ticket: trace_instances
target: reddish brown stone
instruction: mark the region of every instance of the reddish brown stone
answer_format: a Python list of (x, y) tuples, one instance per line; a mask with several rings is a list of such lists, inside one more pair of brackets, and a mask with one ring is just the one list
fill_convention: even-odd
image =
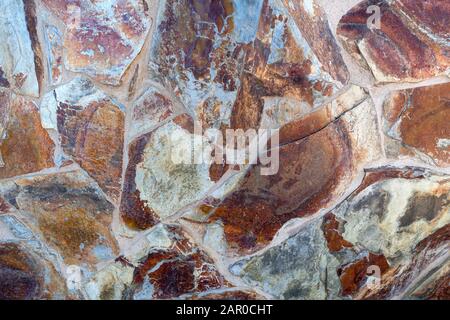
[(122, 76), (141, 50), (150, 27), (150, 20), (148, 14), (148, 7), (145, 1), (131, 0), (121, 0), (113, 3), (103, 0), (94, 2), (73, 0), (43, 0), (44, 4), (54, 13), (64, 21), (67, 26), (64, 41), (66, 67), (72, 71), (84, 73), (106, 84), (118, 85), (121, 81)]
[(38, 256), (30, 251), (26, 246), (15, 243), (0, 243), (0, 300), (30, 300), (60, 298), (64, 298), (65, 290), (64, 282), (56, 274), (52, 267), (45, 262)]
[(155, 225), (159, 220), (154, 211), (147, 205), (147, 201), (140, 200), (140, 192), (136, 187), (135, 179), (136, 173), (136, 166), (143, 161), (143, 152), (152, 134), (148, 133), (138, 138), (129, 145), (128, 154), (129, 157), (128, 164), (125, 174), (121, 201), (120, 210), (122, 219), (129, 228), (139, 230), (144, 230)]
[(342, 236), (342, 231), (343, 227), (341, 222), (336, 219), (336, 216), (329, 212), (324, 218), (322, 229), (327, 242), (328, 249), (332, 252), (337, 252), (344, 248), (350, 248), (354, 245), (345, 240)]
[(156, 127), (175, 113), (175, 108), (170, 98), (169, 98), (159, 90), (153, 88), (149, 88), (135, 101), (132, 114), (132, 123), (129, 135), (132, 136), (147, 132), (151, 129)]
[(3, 115), (3, 120), (0, 120), (0, 132), (4, 136), (0, 138), (0, 153), (4, 165), (0, 167), (0, 178), (7, 178), (38, 171), (54, 166), (53, 160), (54, 144), (46, 131), (42, 128), (39, 113), (35, 104), (25, 98), (13, 95), (11, 96), (5, 92), (0, 92), (0, 116)]
[(386, 259), (383, 255), (378, 255), (370, 253), (366, 256), (360, 259), (349, 264), (344, 266), (337, 270), (338, 274), (340, 278), (342, 291), (342, 295), (350, 295), (356, 292), (366, 280), (368, 275), (368, 270), (369, 266), (378, 266), (380, 269), (382, 275), (389, 269), (389, 265)]
[(186, 237), (180, 227), (173, 225), (169, 225), (165, 227), (173, 243), (170, 248), (162, 249), (152, 249), (150, 253), (144, 258), (135, 270), (133, 283), (135, 296), (143, 287), (145, 281), (149, 281), (153, 288), (153, 295), (147, 298), (163, 299), (174, 298), (187, 294), (195, 293), (197, 294), (202, 292), (229, 286), (228, 282), (218, 272), (211, 259), (202, 250), (195, 247)]
[[(150, 66), (156, 80), (170, 83), (187, 108), (194, 111), (197, 119), (202, 121), (205, 126), (221, 129), (227, 127), (247, 129), (259, 127), (265, 97), (283, 97), (294, 99), (311, 107), (317, 107), (347, 81), (348, 74), (336, 44), (328, 27), (325, 16), (318, 9), (316, 18), (302, 16), (305, 12), (303, 8), (301, 14), (292, 18), (285, 6), (274, 2), (266, 1), (247, 2), (171, 0), (166, 2), (164, 9), (160, 12), (158, 31), (162, 36), (154, 37)], [(254, 12), (251, 16), (245, 16), (244, 12)], [(179, 10), (180, 6), (186, 10)]]
[(439, 166), (446, 166), (450, 165), (450, 127), (447, 120), (450, 119), (450, 83), (438, 85), (427, 87), (423, 87), (395, 92), (385, 103), (385, 116), (390, 128), (388, 134), (395, 138), (399, 139), (406, 145), (415, 148), (431, 157)]
[[(57, 121), (57, 126), (61, 139), (61, 144), (65, 153), (70, 156), (99, 183), (100, 187), (114, 200), (118, 200), (120, 192), (120, 186), (122, 170), (123, 144), (124, 138), (124, 114), (120, 107), (107, 97), (97, 92), (97, 96), (89, 97), (95, 89), (91, 82), (77, 79), (67, 86), (73, 90), (81, 90), (81, 96), (89, 100), (83, 104), (79, 101), (66, 101), (66, 96), (58, 96)], [(80, 85), (71, 88), (72, 83)]]
[[(450, 6), (446, 0), (439, 0), (425, 3), (420, 0), (397, 0), (390, 3), (378, 0), (366, 0), (356, 6), (345, 15), (340, 21), (337, 32), (347, 50), (360, 61), (363, 65), (368, 66), (378, 82), (416, 81), (443, 74), (448, 70), (450, 63), (448, 49), (439, 40), (445, 32), (446, 18), (450, 11)], [(369, 29), (368, 21), (371, 14), (366, 12), (370, 5), (375, 5), (380, 8), (381, 16), (381, 29)], [(442, 42), (448, 37), (444, 36)]]

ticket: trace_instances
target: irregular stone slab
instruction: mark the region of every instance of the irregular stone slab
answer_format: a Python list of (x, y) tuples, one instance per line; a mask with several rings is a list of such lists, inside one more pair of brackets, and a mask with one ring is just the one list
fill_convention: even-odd
[(95, 179), (103, 190), (114, 200), (118, 199), (120, 192), (120, 187), (122, 167), (124, 131), (124, 117), (123, 107), (118, 104), (95, 87), (91, 81), (83, 78), (76, 78), (69, 83), (59, 87), (45, 96), (41, 105), (41, 116), (44, 127), (51, 129), (57, 129), (59, 134), (63, 151), (75, 161)]
[(87, 174), (78, 170), (55, 174), (51, 174), (20, 179), (2, 183), (0, 187), (0, 194), (9, 204), (17, 210), (17, 214), (22, 220), (27, 222), (33, 232), (46, 241), (47, 245), (55, 249), (67, 265), (92, 266), (99, 262), (111, 259), (118, 253), (116, 241), (111, 233), (110, 228), (114, 206), (106, 200), (101, 191)]
[[(397, 0), (393, 1), (367, 0), (362, 2), (349, 11), (340, 21), (337, 32), (344, 46), (361, 64), (372, 72), (377, 82), (386, 82), (417, 81), (448, 73), (450, 68), (448, 17), (450, 13), (450, 4), (445, 0), (438, 0), (430, 2), (426, 2), (419, 0)], [(381, 22), (380, 29), (374, 28), (369, 28), (369, 17), (375, 13), (366, 13), (370, 6), (378, 6), (381, 16)]]
[(383, 277), (380, 285), (374, 290), (362, 290), (360, 294), (360, 298), (369, 299), (443, 299), (448, 298), (449, 243), (450, 223), (446, 225), (424, 239), (414, 247), (414, 254), (409, 264), (405, 264), (402, 268), (393, 269)]
[[(184, 113), (157, 129), (138, 138), (130, 144), (128, 153), (129, 157), (128, 166), (125, 173), (125, 179), (120, 209), (122, 218), (126, 225), (133, 229), (146, 229), (152, 226), (161, 219), (166, 218), (176, 213), (182, 208), (203, 198), (213, 184), (209, 177), (209, 163), (212, 150), (206, 146), (207, 138), (194, 133), (192, 119)], [(207, 161), (195, 165), (191, 160), (203, 158)], [(188, 163), (184, 162), (186, 155), (191, 155)], [(201, 144), (205, 144), (203, 150)], [(190, 150), (194, 150), (193, 155)]]
[(255, 286), (279, 299), (317, 299), (338, 298), (340, 283), (336, 270), (339, 264), (336, 258), (328, 252), (326, 244), (320, 225), (320, 221), (316, 221), (303, 229), (296, 235), (276, 247), (271, 248), (261, 255), (238, 262), (230, 267), (230, 271), (239, 276), (250, 285)]
[[(435, 233), (441, 233), (440, 229), (448, 227), (449, 220), (450, 200), (448, 196), (450, 185), (447, 179), (443, 176), (436, 176), (422, 170), (412, 168), (401, 170), (379, 170), (368, 173), (362, 185), (349, 199), (332, 212), (340, 222), (342, 227), (339, 233), (348, 243), (357, 244), (359, 248), (365, 248), (370, 252), (382, 255), (383, 259), (361, 265), (351, 264), (354, 272), (359, 270), (362, 276), (358, 277), (351, 273), (346, 279), (341, 276), (342, 294), (352, 294), (360, 298), (365, 296), (380, 295), (389, 295), (391, 299), (395, 294), (401, 293), (414, 278), (413, 273), (425, 270), (430, 263), (437, 259), (430, 250), (427, 254), (426, 261), (416, 270), (415, 260), (422, 259), (421, 254), (420, 243)], [(378, 266), (383, 276), (382, 281), (396, 282), (395, 289), (391, 286), (387, 293), (385, 285), (374, 287), (367, 287), (367, 268), (370, 264)], [(341, 248), (336, 254), (342, 255), (352, 249)], [(445, 246), (445, 240), (441, 239), (437, 247)], [(336, 242), (329, 238), (329, 245)], [(415, 264), (413, 268), (408, 267), (411, 263)]]
[[(450, 83), (437, 85), (405, 90), (396, 91), (389, 96), (384, 104), (384, 109), (385, 129), (388, 135), (394, 139), (401, 141), (403, 145), (414, 148), (430, 157), (437, 165), (447, 167), (450, 165), (450, 127), (447, 120), (450, 119)], [(402, 153), (400, 149), (397, 153)]]
[(282, 146), (274, 152), (279, 152), (279, 169), (276, 174), (264, 176), (260, 173), (261, 165), (252, 166), (246, 176), (222, 199), (221, 203), (203, 207), (198, 214), (201, 220), (223, 225), (224, 232), (229, 254), (246, 254), (254, 252), (270, 243), (276, 233), (285, 223), (294, 218), (309, 216), (334, 203), (344, 195), (352, 181), (361, 174), (364, 165), (379, 158), (380, 154), (380, 146), (375, 111), (371, 103), (367, 100), (321, 130), (304, 139)]
[(52, 25), (45, 25), (45, 38), (47, 49), (46, 55), (47, 59), (47, 63), (48, 73), (50, 80), (50, 85), (56, 85), (60, 84), (62, 79), (63, 65), (63, 42), (62, 35), (58, 28)]
[(290, 99), (306, 109), (317, 107), (346, 83), (348, 75), (336, 44), (327, 25), (326, 17), (317, 10), (317, 17), (312, 18), (308, 16), (311, 23), (303, 23), (301, 19), (308, 4), (304, 3), (298, 5), (302, 12), (294, 16), (295, 12), (279, 1), (261, 0), (247, 2), (222, 0), (218, 1), (203, 1), (169, 0), (159, 11), (157, 22), (158, 29), (152, 39), (150, 69), (154, 78), (163, 84), (173, 88), (187, 108), (194, 112), (197, 119), (207, 127), (258, 128), (266, 97), (284, 97)]
[(35, 97), (39, 97), (39, 81), (42, 76), (42, 64), (40, 58), (40, 52), (36, 29), (36, 21), (34, 1), (5, 0), (0, 3), (0, 32), (1, 36), (0, 47), (0, 86), (13, 89), (22, 94)]
[(53, 160), (54, 144), (47, 132), (41, 125), (38, 108), (33, 102), (23, 97), (17, 96), (5, 91), (0, 91), (0, 174), (0, 178), (7, 178), (39, 171), (54, 166)]
[(171, 116), (176, 112), (175, 108), (170, 98), (159, 90), (152, 87), (145, 91), (134, 103), (132, 115), (132, 122), (128, 136), (134, 137), (147, 132), (157, 127), (162, 122)]
[(134, 299), (138, 300), (182, 298), (187, 298), (216, 290), (225, 290), (231, 286), (217, 270), (211, 258), (202, 250), (196, 247), (187, 237), (179, 226), (157, 224), (147, 235), (145, 239), (133, 244), (132, 250), (116, 259), (114, 263), (96, 274), (86, 286), (89, 297), (93, 299)]
[(119, 85), (121, 81), (122, 76), (141, 50), (150, 27), (149, 7), (145, 1), (135, 0), (119, 0), (115, 1), (103, 0), (94, 2), (86, 0), (43, 0), (44, 4), (56, 15), (64, 21), (67, 27), (65, 32), (64, 41), (65, 54), (64, 59), (66, 67), (72, 71), (87, 74), (96, 80), (106, 84)]
[[(348, 199), (322, 218), (311, 221), (296, 234), (282, 243), (260, 254), (240, 261), (230, 267), (230, 271), (239, 276), (250, 285), (255, 285), (278, 298), (293, 299), (391, 298), (403, 292), (422, 271), (435, 267), (439, 268), (439, 263), (445, 262), (445, 248), (448, 249), (449, 187), (448, 179), (413, 168), (408, 168), (401, 170), (381, 170), (369, 172), (360, 186)], [(371, 274), (378, 269), (380, 284), (376, 284)]]
[(31, 248), (22, 243), (8, 242), (0, 242), (0, 300), (16, 300), (63, 299), (67, 297), (65, 285), (61, 277), (57, 274), (52, 265), (45, 260)]

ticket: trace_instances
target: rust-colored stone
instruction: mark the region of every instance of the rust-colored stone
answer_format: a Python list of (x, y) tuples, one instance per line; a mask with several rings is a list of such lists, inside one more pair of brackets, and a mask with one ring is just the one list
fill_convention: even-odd
[(0, 166), (0, 178), (7, 178), (38, 171), (54, 166), (53, 160), (54, 144), (47, 132), (42, 127), (38, 109), (34, 103), (22, 97), (8, 94), (4, 92), (0, 92), (0, 113), (3, 114), (3, 124), (0, 124), (0, 132), (2, 132), (1, 127), (4, 126), (3, 137), (0, 137), (0, 156), (3, 160), (3, 166)]
[(365, 281), (368, 275), (368, 266), (377, 266), (380, 268), (381, 274), (385, 273), (389, 269), (389, 265), (386, 259), (383, 255), (378, 255), (370, 253), (361, 259), (344, 266), (337, 270), (339, 276), (341, 281), (342, 295), (350, 295), (356, 292)]
[(106, 200), (99, 189), (86, 174), (78, 170), (64, 173), (46, 175), (14, 180), (3, 184), (0, 189), (0, 194), (18, 209), (20, 217), (26, 221), (32, 221), (31, 229), (45, 239), (47, 244), (57, 250), (68, 265), (75, 264), (89, 264), (94, 265), (99, 262), (110, 259), (117, 254), (117, 245), (109, 227), (112, 221), (113, 205)]

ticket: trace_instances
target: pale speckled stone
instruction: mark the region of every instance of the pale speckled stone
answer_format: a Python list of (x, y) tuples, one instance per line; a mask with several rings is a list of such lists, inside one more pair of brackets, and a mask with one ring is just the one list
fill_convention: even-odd
[(33, 51), (32, 44), (26, 20), (24, 2), (21, 0), (2, 0), (0, 4), (0, 79), (1, 81), (0, 86), (13, 88), (19, 93), (30, 96), (39, 97), (39, 90), (38, 75), (36, 74), (35, 55)]

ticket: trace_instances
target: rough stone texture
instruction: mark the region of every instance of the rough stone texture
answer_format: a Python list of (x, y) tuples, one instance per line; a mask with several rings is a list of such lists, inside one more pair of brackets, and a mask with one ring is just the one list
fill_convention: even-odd
[(39, 80), (42, 75), (40, 57), (35, 55), (35, 53), (39, 54), (38, 49), (39, 44), (37, 40), (34, 11), (34, 0), (27, 1), (17, 0), (3, 0), (0, 5), (0, 32), (1, 36), (0, 47), (0, 87), (11, 88), (22, 94), (35, 97), (39, 97)]
[(137, 229), (145, 229), (152, 226), (161, 219), (169, 217), (184, 207), (201, 199), (212, 185), (209, 175), (209, 165), (205, 164), (196, 165), (179, 163), (173, 161), (178, 155), (182, 157), (191, 151), (191, 142), (197, 146), (191, 158), (204, 156), (206, 158), (210, 156), (211, 150), (207, 149), (203, 150), (199, 148), (206, 138), (193, 132), (193, 123), (189, 116), (183, 114), (157, 129), (134, 140), (129, 147), (129, 162), (125, 174), (124, 191), (122, 196), (121, 211), (122, 218), (129, 227)]
[(445, 167), (450, 166), (450, 127), (447, 120), (450, 119), (450, 83), (444, 84), (431, 86), (393, 92), (389, 98), (384, 102), (384, 117), (386, 122), (385, 127), (388, 135), (395, 139), (400, 141), (405, 145), (427, 155), (437, 165)]
[(26, 98), (12, 94), (7, 91), (0, 91), (0, 171), (0, 179), (7, 178), (39, 171), (54, 166), (53, 159), (54, 146), (53, 142), (46, 131), (42, 128), (38, 108), (34, 103)]
[(45, 30), (45, 39), (47, 47), (47, 61), (48, 73), (50, 80), (50, 85), (56, 85), (60, 84), (62, 80), (63, 66), (63, 56), (62, 35), (60, 31), (56, 26), (50, 25), (46, 25)]
[(118, 253), (118, 248), (110, 229), (110, 225), (114, 208), (112, 204), (108, 202), (87, 174), (78, 170), (57, 174), (52, 174), (14, 180), (9, 182), (5, 182), (0, 185), (0, 195), (13, 207), (18, 211), (17, 215), (27, 222), (33, 231), (40, 235), (48, 245), (55, 249), (67, 265), (93, 265), (99, 262), (111, 259)]
[[(375, 0), (366, 0), (357, 5), (342, 18), (339, 24), (337, 32), (347, 50), (364, 66), (371, 70), (377, 82), (418, 81), (435, 76), (449, 73), (450, 60), (448, 18), (450, 11), (450, 4), (445, 0), (424, 1), (416, 0), (397, 0), (393, 1)], [(381, 28), (370, 29), (367, 23), (371, 14), (366, 12), (371, 5), (379, 6), (381, 15)]]
[[(257, 0), (248, 2), (223, 0), (219, 1), (200, 1), (170, 0), (165, 2), (159, 12), (157, 22), (158, 33), (154, 35), (152, 44), (150, 69), (154, 77), (174, 89), (187, 108), (195, 113), (197, 119), (209, 127), (255, 128), (259, 125), (265, 97), (283, 97), (309, 109), (319, 106), (326, 98), (330, 96), (347, 81), (348, 74), (324, 15), (318, 11), (316, 17), (310, 17), (303, 11), (294, 17), (290, 16), (287, 6), (278, 1)], [(308, 23), (301, 18), (309, 17)]]
[(125, 0), (115, 1), (103, 0), (94, 2), (85, 0), (41, 0), (45, 5), (66, 24), (66, 29), (64, 39), (65, 54), (64, 59), (66, 67), (71, 71), (84, 73), (103, 83), (115, 85), (120, 84), (122, 76), (129, 66), (139, 53), (144, 43), (145, 38), (149, 30), (151, 21), (148, 15), (148, 6), (145, 1), (135, 0)]
[(200, 219), (205, 219), (211, 223), (219, 221), (223, 225), (225, 238), (230, 251), (241, 254), (250, 253), (265, 246), (271, 241), (278, 230), (288, 221), (294, 218), (309, 216), (331, 205), (344, 195), (348, 187), (361, 171), (365, 164), (378, 158), (381, 147), (376, 137), (377, 131), (376, 117), (372, 105), (366, 101), (316, 133), (310, 135), (306, 138), (280, 147), (279, 171), (274, 175), (264, 176), (260, 174), (261, 166), (257, 165), (252, 167), (235, 188), (216, 206), (199, 208), (205, 211)]
[[(418, 288), (425, 280), (430, 282), (437, 277), (434, 291), (440, 291), (442, 273), (439, 269), (425, 276), (421, 272), (425, 270), (431, 270), (448, 258), (448, 233), (450, 204), (448, 179), (413, 168), (408, 169), (368, 172), (360, 187), (350, 197), (331, 212), (302, 228), (298, 234), (257, 256), (243, 260), (230, 267), (231, 271), (250, 283), (255, 285), (279, 298), (288, 299), (332, 299), (347, 298), (352, 296), (360, 298), (393, 298), (404, 289), (408, 289), (402, 298), (421, 292)], [(370, 267), (378, 267), (381, 284), (374, 288), (369, 286), (371, 282), (371, 271)]]
[(0, 300), (15, 300), (62, 299), (66, 297), (64, 290), (64, 284), (61, 278), (56, 273), (52, 266), (44, 260), (30, 248), (23, 244), (12, 242), (0, 242)]
[(95, 179), (106, 193), (114, 200), (118, 199), (120, 193), (124, 132), (124, 117), (123, 108), (95, 87), (91, 81), (81, 78), (76, 78), (71, 82), (56, 89), (45, 96), (43, 104), (41, 105), (43, 126), (50, 129), (56, 129), (60, 135), (60, 140), (63, 151), (75, 161)]
[[(450, 299), (450, 221), (449, 30), (450, 2), (444, 0), (195, 0), (0, 0), (0, 299), (91, 299), (95, 300), (210, 299), (239, 300), (264, 299)], [(380, 8), (381, 26), (376, 29), (376, 10)], [(233, 161), (231, 152), (236, 152), (241, 161)]]

